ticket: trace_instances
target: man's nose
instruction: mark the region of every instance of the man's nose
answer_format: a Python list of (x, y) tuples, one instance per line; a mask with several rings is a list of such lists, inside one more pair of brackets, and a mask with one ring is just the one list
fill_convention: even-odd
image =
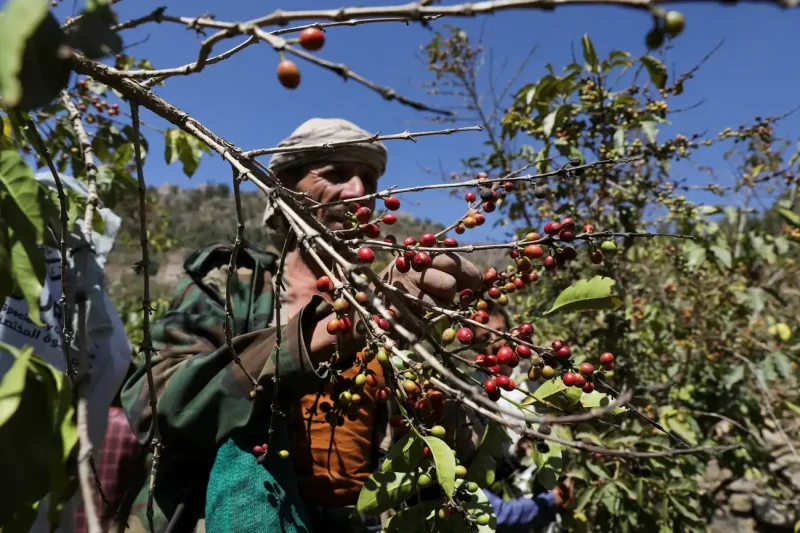
[(340, 197), (342, 200), (346, 200), (363, 196), (367, 193), (362, 179), (357, 175), (352, 177), (341, 185)]

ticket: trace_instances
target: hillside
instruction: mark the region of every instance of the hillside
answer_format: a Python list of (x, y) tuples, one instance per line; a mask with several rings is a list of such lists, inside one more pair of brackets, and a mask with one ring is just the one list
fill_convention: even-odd
[[(229, 185), (206, 185), (183, 189), (170, 185), (148, 190), (148, 224), (152, 249), (152, 300), (171, 296), (172, 290), (183, 273), (182, 265), (187, 255), (197, 248), (215, 242), (232, 242), (236, 231), (235, 207)], [(131, 268), (141, 257), (139, 238), (138, 202), (134, 197), (131, 202), (114, 206), (114, 210), (122, 219), (122, 226), (113, 251), (109, 257), (106, 273), (109, 292), (116, 302), (140, 297), (141, 283)], [(261, 192), (242, 192), (242, 207), (245, 220), (245, 238), (256, 243), (267, 243), (267, 235), (261, 224), (264, 208), (263, 198)], [(406, 236), (439, 231), (444, 227), (429, 220), (420, 220), (408, 214), (398, 213), (398, 221), (392, 228), (392, 233), (401, 239)], [(471, 259), (482, 267), (496, 262), (503, 252), (492, 251), (472, 254)], [(378, 256), (376, 267), (388, 262), (389, 256)]]

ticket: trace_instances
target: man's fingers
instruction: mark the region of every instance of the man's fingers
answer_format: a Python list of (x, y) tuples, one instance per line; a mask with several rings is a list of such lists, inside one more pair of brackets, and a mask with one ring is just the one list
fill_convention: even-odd
[(421, 292), (428, 294), (446, 302), (451, 302), (456, 295), (458, 288), (456, 277), (437, 269), (430, 268), (422, 272), (417, 285)]
[(453, 253), (443, 253), (435, 256), (432, 261), (431, 268), (444, 272), (455, 278), (458, 290), (468, 289), (477, 290), (480, 286), (481, 278), (481, 274), (479, 270), (472, 262), (460, 255)]

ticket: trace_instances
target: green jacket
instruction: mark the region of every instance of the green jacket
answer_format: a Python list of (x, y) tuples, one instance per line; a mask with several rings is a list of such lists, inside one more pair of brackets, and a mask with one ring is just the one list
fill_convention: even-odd
[[(164, 446), (157, 476), (154, 528), (158, 531), (191, 531), (202, 516), (208, 478), (217, 450), (237, 428), (243, 428), (255, 420), (263, 420), (272, 397), (271, 390), (276, 359), (272, 357), (276, 341), (276, 327), (272, 325), (274, 298), (273, 277), (277, 262), (274, 254), (250, 248), (240, 250), (231, 292), (235, 318), (232, 343), (246, 369), (265, 389), (254, 401), (248, 397), (252, 387), (248, 379), (234, 361), (226, 344), (223, 326), (225, 285), (232, 245), (214, 244), (196, 251), (189, 256), (184, 265), (187, 275), (178, 285), (169, 309), (162, 319), (151, 328), (155, 351), (152, 368), (159, 410), (158, 422)], [(288, 402), (318, 390), (327, 377), (317, 372), (309, 358), (304, 337), (310, 334), (317, 322), (331, 311), (331, 306), (318, 295), (282, 328), (282, 344), (279, 354), (281, 400)], [(148, 441), (152, 420), (146, 371), (143, 363), (124, 385), (121, 396), (124, 410), (140, 442)], [(144, 483), (134, 497), (128, 521), (129, 531), (149, 531), (146, 515), (148, 484)]]

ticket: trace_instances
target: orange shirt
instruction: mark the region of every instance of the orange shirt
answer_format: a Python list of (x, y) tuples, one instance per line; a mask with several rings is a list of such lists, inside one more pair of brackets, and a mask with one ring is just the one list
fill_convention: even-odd
[[(344, 425), (333, 427), (325, 420), (325, 415), (318, 407), (323, 402), (331, 403), (332, 384), (327, 385), (317, 404), (317, 411), (312, 418), (309, 432), (309, 410), (317, 400), (317, 393), (304, 396), (299, 404), (300, 412), (292, 414), (291, 446), (299, 488), (306, 504), (336, 507), (355, 505), (362, 486), (372, 472), (371, 460), (373, 445), (372, 440), (377, 409), (375, 394), (378, 387), (384, 386), (383, 371), (376, 359), (366, 366), (379, 378), (377, 387), (365, 386), (360, 392), (361, 399), (356, 421), (346, 419)], [(360, 364), (341, 374), (346, 378), (354, 378), (359, 372)]]

